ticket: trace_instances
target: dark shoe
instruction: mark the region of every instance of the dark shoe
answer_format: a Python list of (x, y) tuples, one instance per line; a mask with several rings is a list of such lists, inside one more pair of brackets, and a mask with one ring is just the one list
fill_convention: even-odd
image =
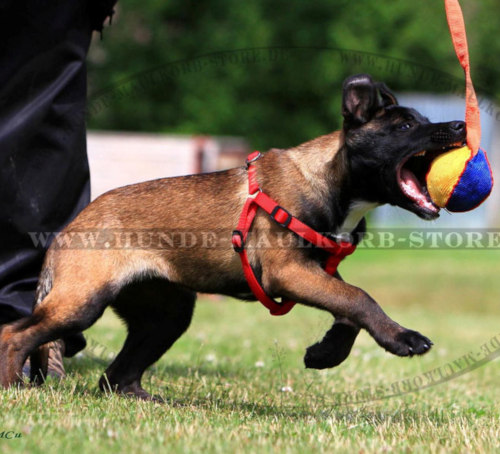
[(48, 372), (48, 376), (55, 378), (61, 379), (66, 376), (64, 367), (63, 363), (63, 359), (65, 348), (64, 341), (60, 340), (49, 342)]

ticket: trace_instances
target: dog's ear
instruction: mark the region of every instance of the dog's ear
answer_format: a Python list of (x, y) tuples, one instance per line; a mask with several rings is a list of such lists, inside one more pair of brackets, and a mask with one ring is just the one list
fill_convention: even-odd
[(394, 94), (392, 93), (384, 83), (380, 82), (376, 84), (377, 88), (382, 100), (383, 106), (384, 108), (389, 106), (392, 105), (398, 105), (398, 101)]
[(383, 83), (375, 83), (369, 75), (365, 74), (359, 74), (348, 78), (344, 81), (343, 88), (343, 92), (342, 113), (346, 123), (354, 125), (360, 125), (369, 121), (379, 112), (388, 106), (398, 104), (395, 97)]

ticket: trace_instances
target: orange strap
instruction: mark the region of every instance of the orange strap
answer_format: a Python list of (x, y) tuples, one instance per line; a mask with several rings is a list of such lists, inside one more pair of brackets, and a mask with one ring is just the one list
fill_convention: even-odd
[(470, 74), (470, 68), (468, 47), (464, 20), (461, 8), (458, 0), (445, 0), (445, 6), (448, 23), (455, 51), (458, 59), (465, 73), (466, 81), (466, 106), (465, 119), (467, 126), (467, 143), (474, 156), (479, 149), (481, 135), (480, 112), (475, 92)]

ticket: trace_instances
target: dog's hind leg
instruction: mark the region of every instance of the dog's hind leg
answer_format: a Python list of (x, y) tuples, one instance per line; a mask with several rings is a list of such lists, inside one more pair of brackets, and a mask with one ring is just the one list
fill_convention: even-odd
[(325, 335), (321, 341), (314, 344), (306, 349), (306, 353), (304, 357), (304, 363), (307, 368), (322, 369), (335, 367), (344, 361), (348, 357), (359, 332), (360, 328), (348, 319), (344, 317), (337, 317), (332, 327)]
[(196, 293), (178, 287), (165, 280), (155, 278), (133, 283), (124, 288), (112, 305), (116, 313), (126, 322), (128, 329), (128, 335), (120, 352), (101, 378), (98, 384), (102, 390), (108, 390), (146, 400), (162, 400), (153, 397), (142, 388), (141, 379), (145, 370), (160, 358), (187, 329), (190, 324), (196, 298)]
[(48, 372), (48, 365), (50, 350), (48, 343), (39, 346), (32, 351), (30, 355), (30, 382), (34, 385), (38, 386), (42, 384), (47, 376)]
[(0, 327), (0, 384), (5, 387), (22, 383), (22, 367), (28, 355), (40, 346), (48, 342), (56, 340), (66, 335), (83, 331), (92, 325), (102, 314), (105, 308), (112, 297), (112, 290), (106, 287), (98, 289), (83, 291), (83, 287), (78, 293), (70, 293), (68, 289), (58, 288), (56, 284), (43, 302), (35, 307), (32, 315)]

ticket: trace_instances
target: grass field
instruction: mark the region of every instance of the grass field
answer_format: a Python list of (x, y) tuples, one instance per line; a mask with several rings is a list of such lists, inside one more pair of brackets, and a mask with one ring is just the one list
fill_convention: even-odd
[[(306, 347), (322, 337), (332, 321), (329, 314), (298, 306), (286, 317), (270, 317), (261, 305), (240, 303), (225, 299), (200, 299), (191, 328), (144, 378), (145, 388), (163, 396), (168, 404), (147, 403), (101, 394), (97, 389), (97, 381), (107, 362), (104, 358), (117, 352), (124, 337), (124, 329), (109, 311), (87, 334), (90, 346), (85, 354), (66, 362), (68, 378), (60, 383), (52, 381), (43, 389), (0, 391), (0, 452), (71, 453), (121, 452), (214, 453), (251, 452), (265, 453), (452, 452), (500, 452), (499, 361), (488, 361), (488, 350), (494, 354), (500, 351), (500, 315), (500, 251), (380, 251), (360, 250), (340, 266), (346, 280), (363, 288), (376, 298), (390, 315), (405, 326), (418, 330), (432, 339), (435, 345), (427, 356), (411, 359), (394, 357), (380, 349), (366, 333), (361, 334), (349, 359), (338, 368), (325, 371), (304, 370), (302, 359)], [(438, 382), (441, 376), (445, 382), (414, 392), (403, 392)], [(6, 433), (21, 433), (21, 438), (6, 439)], [(487, 364), (470, 370), (482, 358)]]

